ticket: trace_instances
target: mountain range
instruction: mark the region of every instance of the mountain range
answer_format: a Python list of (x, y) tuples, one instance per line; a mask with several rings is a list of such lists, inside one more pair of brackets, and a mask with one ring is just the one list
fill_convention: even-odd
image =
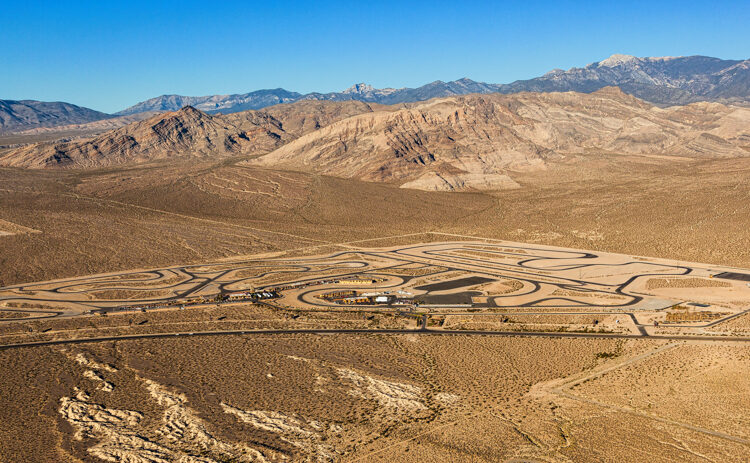
[(308, 100), (230, 114), (208, 114), (190, 106), (156, 115), (82, 141), (32, 144), (0, 152), (0, 165), (30, 168), (94, 168), (173, 159), (216, 160), (233, 157), (235, 163), (309, 172), (368, 181), (395, 183), (402, 187), (426, 190), (492, 190), (518, 187), (513, 177), (520, 172), (546, 169), (549, 164), (589, 153), (639, 155), (700, 159), (750, 156), (750, 108), (706, 102), (662, 108), (628, 95), (616, 87), (607, 87), (591, 93), (563, 92), (523, 92), (506, 96), (498, 93), (461, 95), (387, 106), (359, 101), (326, 101)]
[(516, 81), (509, 84), (494, 84), (478, 82), (465, 78), (449, 82), (438, 81), (416, 88), (393, 88), (377, 89), (362, 83), (340, 92), (303, 94), (279, 88), (255, 91), (243, 94), (198, 96), (164, 95), (144, 101), (111, 115), (64, 103), (49, 103), (30, 101), (0, 101), (0, 132), (7, 132), (93, 121), (112, 117), (150, 112), (174, 111), (188, 105), (207, 113), (230, 113), (259, 109), (278, 104), (305, 100), (344, 101), (354, 100), (388, 105), (427, 100), (433, 98), (478, 93), (559, 92), (572, 91), (589, 93), (608, 86), (618, 86), (626, 93), (660, 106), (680, 105), (700, 101), (713, 101), (736, 104), (750, 104), (750, 60), (724, 60), (705, 56), (642, 58), (617, 54), (584, 67), (565, 70), (555, 69), (537, 78)]
[(399, 103), (421, 101), (433, 98), (476, 93), (560, 92), (569, 91), (589, 93), (608, 86), (619, 86), (624, 92), (653, 103), (665, 106), (701, 101), (716, 101), (742, 103), (750, 102), (750, 60), (724, 60), (704, 56), (643, 58), (626, 55), (613, 55), (605, 60), (565, 71), (557, 69), (534, 79), (516, 81), (509, 84), (494, 84), (478, 82), (465, 78), (450, 82), (436, 81), (417, 88), (393, 88), (377, 89), (363, 83), (357, 84), (341, 92), (300, 94), (282, 89), (264, 90), (238, 95), (216, 95), (200, 97), (185, 97), (177, 95), (165, 95), (145, 101), (117, 113), (123, 115), (146, 111), (176, 110), (186, 105), (191, 105), (202, 111), (228, 113), (261, 108), (271, 105), (311, 99), (337, 101), (356, 100), (390, 105)]

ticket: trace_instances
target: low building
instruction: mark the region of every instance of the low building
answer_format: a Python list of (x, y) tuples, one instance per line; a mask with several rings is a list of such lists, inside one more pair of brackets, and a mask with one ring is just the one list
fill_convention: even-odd
[(343, 279), (339, 280), (335, 280), (334, 284), (345, 285), (371, 285), (378, 282), (378, 280), (372, 279)]
[(340, 299), (343, 304), (366, 304), (370, 303), (370, 299), (365, 297), (351, 297), (349, 298)]

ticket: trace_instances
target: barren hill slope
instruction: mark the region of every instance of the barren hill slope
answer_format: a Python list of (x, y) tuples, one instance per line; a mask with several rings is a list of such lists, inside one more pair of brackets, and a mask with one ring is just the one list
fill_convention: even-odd
[(385, 106), (356, 101), (340, 102), (305, 101), (227, 115), (209, 115), (190, 107), (152, 117), (84, 141), (26, 146), (0, 154), (0, 165), (37, 168), (46, 167), (86, 168), (173, 158), (212, 158), (239, 155), (256, 155), (248, 163), (364, 180), (393, 182), (408, 188), (435, 190), (490, 190), (516, 187), (514, 173), (544, 169), (550, 161), (568, 159), (584, 152), (709, 158), (747, 156), (750, 152), (750, 109), (705, 102), (663, 109), (644, 102), (613, 88), (606, 88), (593, 93), (535, 93), (471, 95), (435, 99), (419, 103)]
[(375, 181), (405, 182), (404, 187), (424, 189), (490, 189), (514, 186), (508, 174), (516, 171), (543, 169), (549, 160), (590, 150), (637, 154), (675, 154), (683, 156), (743, 156), (748, 154), (750, 110), (709, 103), (662, 109), (627, 95), (615, 88), (607, 88), (591, 94), (568, 93), (524, 93), (513, 95), (472, 95), (432, 100), (407, 106), (401, 109), (368, 113), (349, 118), (303, 136), (271, 153), (249, 162), (260, 165), (308, 170), (331, 175)]
[(262, 144), (274, 143), (268, 129), (259, 128), (255, 133), (238, 132), (235, 127), (224, 123), (221, 119), (210, 116), (191, 107), (186, 107), (179, 111), (161, 114), (100, 135), (91, 140), (56, 144), (42, 144), (32, 145), (12, 151), (0, 158), (0, 163), (11, 166), (36, 168), (53, 166), (58, 167), (96, 167), (190, 155), (212, 155), (240, 151), (244, 145), (254, 142)]
[[(289, 104), (281, 104), (265, 108), (262, 112), (266, 113), (282, 123), (282, 127), (286, 134), (298, 137), (326, 126), (343, 119), (365, 113), (371, 113), (377, 111), (388, 111), (397, 109), (397, 106), (387, 106), (375, 103), (368, 103), (355, 100), (340, 102), (335, 102), (312, 100), (307, 100)], [(229, 120), (236, 120), (233, 118), (242, 118), (244, 113), (237, 113), (225, 116)]]
[(11, 150), (0, 155), (0, 165), (33, 168), (55, 167), (72, 168), (84, 168), (108, 166), (134, 162), (143, 162), (176, 157), (216, 157), (241, 154), (266, 153), (303, 134), (349, 116), (373, 110), (370, 104), (355, 101), (347, 102), (316, 102), (299, 102), (294, 105), (279, 105), (263, 111), (248, 111), (226, 115), (209, 115), (189, 106), (177, 111), (160, 114), (102, 134), (88, 140), (60, 143), (38, 143)]

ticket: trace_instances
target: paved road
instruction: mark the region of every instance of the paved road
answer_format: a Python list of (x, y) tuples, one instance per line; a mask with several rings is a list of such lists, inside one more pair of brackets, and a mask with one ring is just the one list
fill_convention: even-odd
[[(45, 318), (81, 315), (83, 310), (154, 303), (176, 306), (175, 297), (187, 298), (206, 292), (230, 291), (244, 283), (252, 284), (258, 278), (285, 272), (310, 273), (311, 277), (292, 279), (280, 284), (302, 283), (319, 280), (324, 272), (326, 280), (364, 273), (387, 274), (390, 269), (405, 265), (436, 265), (446, 269), (438, 273), (467, 272), (498, 278), (510, 278), (523, 282), (523, 289), (506, 295), (491, 296), (486, 304), (488, 309), (517, 308), (538, 309), (541, 313), (549, 307), (569, 309), (619, 312), (633, 320), (641, 335), (646, 335), (646, 325), (638, 323), (634, 314), (641, 302), (653, 297), (629, 289), (640, 278), (693, 275), (698, 270), (706, 272), (709, 266), (661, 261), (651, 262), (619, 255), (600, 255), (586, 251), (502, 242), (498, 243), (452, 242), (397, 247), (389, 250), (369, 250), (355, 249), (339, 252), (323, 257), (304, 257), (289, 259), (252, 259), (230, 262), (219, 262), (73, 278), (49, 282), (22, 284), (0, 289), (0, 302), (24, 302), (51, 305), (57, 303), (78, 304), (79, 309), (62, 309), (55, 313), (34, 313)], [(136, 291), (149, 292), (155, 290), (169, 291), (170, 295), (128, 300), (97, 300), (95, 291)], [(304, 297), (324, 287), (311, 287), (297, 296), (298, 301), (315, 310), (341, 311), (345, 306), (326, 307), (325, 302)], [(738, 313), (700, 326), (694, 325), (689, 327), (709, 327), (743, 314)], [(392, 287), (402, 285), (413, 277), (401, 276), (388, 284)], [(351, 306), (352, 310), (380, 310), (383, 306)], [(250, 269), (262, 270), (250, 277), (242, 277), (239, 272)], [(601, 273), (611, 273), (614, 277), (602, 280)], [(376, 285), (367, 289), (378, 291), (386, 287)], [(482, 315), (483, 312), (466, 312), (462, 315)], [(584, 269), (590, 274), (587, 278), (582, 277)], [(591, 294), (595, 296), (593, 300), (582, 295)]]
[(319, 335), (350, 334), (355, 335), (415, 335), (486, 336), (517, 337), (572, 338), (607, 339), (642, 339), (682, 341), (727, 342), (750, 342), (750, 337), (723, 336), (675, 335), (654, 335), (648, 336), (613, 333), (536, 332), (530, 331), (493, 331), (471, 330), (451, 330), (429, 329), (421, 326), (417, 329), (285, 329), (263, 330), (231, 330), (158, 333), (95, 337), (63, 340), (39, 341), (5, 345), (0, 345), (0, 350), (47, 346), (147, 339), (165, 339), (183, 337), (268, 335), (310, 334)]

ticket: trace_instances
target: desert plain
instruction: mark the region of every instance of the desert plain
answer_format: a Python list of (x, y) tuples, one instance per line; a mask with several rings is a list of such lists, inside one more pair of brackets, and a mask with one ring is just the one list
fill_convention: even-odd
[[(354, 108), (339, 104), (310, 130), (305, 104), (268, 110), (287, 122), (280, 149), (268, 132), (252, 132), (262, 141), (211, 157), (209, 147), (197, 146), (194, 156), (148, 156), (157, 146), (134, 125), (117, 130), (142, 142), (141, 163), (97, 162), (103, 141), (72, 141), (58, 149), (48, 144), (3, 149), (7, 161), (32, 152), (27, 165), (0, 167), (0, 461), (78, 462), (369, 461), (575, 462), (586, 461), (748, 461), (749, 457), (750, 289), (744, 275), (750, 274), (748, 135), (739, 119), (747, 110), (702, 103), (664, 111), (609, 91), (593, 97), (525, 95), (518, 101), (469, 98), (458, 117), (444, 99), (421, 107)], [(487, 161), (503, 174), (490, 185), (476, 182), (478, 160), (466, 160), (466, 151), (494, 152), (479, 133), (465, 139), (461, 156), (452, 158), (448, 139), (433, 137), (444, 115), (455, 125), (474, 109), (487, 117), (503, 105), (527, 118), (536, 111), (517, 111), (521, 104), (557, 104), (551, 128), (569, 116), (588, 121), (571, 139), (595, 140), (579, 150), (567, 145), (548, 151), (515, 139), (509, 162)], [(366, 171), (373, 157), (384, 156), (381, 133), (391, 134), (399, 151), (387, 169)], [(539, 131), (546, 123), (519, 131), (539, 145), (563, 136)], [(607, 133), (617, 124), (607, 105), (630, 108), (618, 138)], [(50, 167), (50, 153), (63, 152), (87, 165)], [(658, 118), (679, 146), (669, 148), (651, 123)], [(342, 139), (353, 161), (337, 172), (331, 157), (342, 154)], [(189, 112), (135, 123), (160, 124), (179, 118), (203, 118)], [(603, 113), (585, 117), (576, 105), (594, 102)], [(251, 122), (212, 121), (214, 133)], [(524, 125), (518, 115), (502, 113), (503, 123)], [(483, 128), (492, 140), (503, 139), (504, 129)], [(257, 127), (266, 115), (243, 115)], [(436, 153), (436, 165), (426, 155), (419, 159), (421, 148)], [(685, 125), (703, 123), (691, 139)]]

